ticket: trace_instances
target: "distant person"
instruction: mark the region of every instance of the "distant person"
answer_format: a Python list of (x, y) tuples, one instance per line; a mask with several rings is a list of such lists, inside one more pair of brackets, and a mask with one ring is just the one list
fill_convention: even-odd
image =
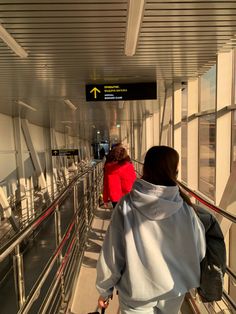
[(113, 143), (111, 147), (111, 149), (112, 149), (118, 146), (122, 146), (122, 143), (118, 142), (119, 143)]
[(146, 153), (143, 170), (143, 177), (136, 180), (130, 193), (123, 197), (114, 210), (111, 222), (106, 235), (97, 265), (97, 279), (96, 283), (100, 296), (98, 301), (99, 307), (107, 307), (106, 299), (112, 295), (114, 287), (118, 290), (121, 314), (152, 314), (156, 313), (163, 314), (178, 314), (186, 292), (200, 285), (200, 263), (205, 255), (206, 247), (204, 227), (195, 212), (188, 197), (180, 191), (177, 182), (179, 155), (174, 149), (166, 146), (154, 146)]
[(136, 178), (136, 175), (133, 164), (129, 161), (131, 161), (125, 148), (120, 145), (116, 146), (110, 151), (108, 159), (104, 166), (104, 177), (103, 200), (106, 205), (111, 200), (113, 208), (121, 198), (130, 191)]
[(74, 178), (72, 177), (76, 174), (77, 170), (77, 165), (76, 167), (75, 162), (73, 158), (68, 158), (68, 166), (67, 170), (68, 170), (70, 180), (72, 178)]
[(104, 147), (102, 147), (99, 152), (99, 158), (102, 159), (105, 157), (105, 151)]

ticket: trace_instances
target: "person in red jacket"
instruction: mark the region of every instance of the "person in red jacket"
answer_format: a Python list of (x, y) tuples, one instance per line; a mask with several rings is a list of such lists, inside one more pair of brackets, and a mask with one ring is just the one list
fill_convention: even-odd
[(135, 180), (136, 180), (136, 175), (133, 164), (131, 162), (130, 158), (127, 153), (126, 149), (120, 145), (119, 145), (110, 150), (109, 157), (107, 161), (104, 166), (104, 181), (103, 196), (103, 200), (106, 205), (110, 199), (114, 208), (121, 197), (128, 193), (131, 189)]

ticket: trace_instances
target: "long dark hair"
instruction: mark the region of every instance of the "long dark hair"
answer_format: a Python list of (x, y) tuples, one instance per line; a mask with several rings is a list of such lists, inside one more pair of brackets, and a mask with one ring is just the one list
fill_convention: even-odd
[[(156, 185), (169, 186), (173, 186), (178, 185), (177, 180), (179, 159), (179, 155), (177, 151), (171, 147), (165, 146), (154, 146), (148, 150), (145, 157), (143, 169), (143, 178), (144, 180)], [(181, 196), (186, 203), (191, 206), (194, 207), (189, 197), (179, 188)]]
[(121, 164), (128, 161), (129, 163), (131, 160), (128, 154), (126, 149), (120, 145), (116, 145), (109, 153), (107, 157), (107, 162), (119, 162), (117, 163)]

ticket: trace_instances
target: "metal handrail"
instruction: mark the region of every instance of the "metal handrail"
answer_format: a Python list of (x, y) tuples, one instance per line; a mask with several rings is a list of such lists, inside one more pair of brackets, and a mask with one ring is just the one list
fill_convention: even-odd
[(92, 169), (92, 167), (88, 167), (87, 169), (74, 178), (72, 180), (62, 191), (60, 195), (54, 200), (53, 200), (51, 205), (47, 208), (37, 217), (30, 222), (24, 229), (17, 233), (5, 244), (0, 248), (0, 262), (10, 254), (18, 244), (19, 244), (37, 227), (48, 217), (53, 213), (57, 205), (69, 194), (71, 189), (78, 180), (81, 177), (87, 172)]
[[(64, 259), (63, 260), (61, 266), (53, 280), (52, 286), (50, 287), (48, 291), (48, 295), (45, 299), (40, 308), (39, 313), (43, 314), (46, 313), (46, 310), (52, 300), (53, 294), (54, 294), (58, 284), (63, 274), (63, 271), (70, 257), (71, 253), (74, 248), (76, 244), (76, 234), (72, 239), (69, 245), (69, 248), (66, 250)], [(24, 312), (27, 313), (27, 312), (28, 311)]]
[[(75, 261), (81, 262), (82, 258), (82, 251), (89, 227), (92, 221), (94, 208), (97, 204), (101, 186), (101, 182), (100, 177), (103, 173), (100, 166), (98, 162), (96, 165), (89, 165), (73, 178), (70, 183), (59, 192), (60, 194), (51, 204), (48, 208), (43, 211), (26, 226), (16, 234), (5, 244), (0, 249), (0, 262), (15, 250), (13, 257), (14, 267), (15, 289), (18, 301), (18, 313), (25, 314), (30, 310), (38, 297), (41, 296), (41, 291), (50, 273), (57, 264), (57, 271), (45, 297), (42, 293), (43, 301), (38, 312), (46, 314), (48, 306), (54, 306), (56, 311), (58, 306), (65, 307), (71, 294), (70, 283), (75, 280), (77, 272), (74, 268), (78, 269), (78, 265)], [(26, 295), (24, 275), (24, 264), (23, 254), (20, 249), (20, 245), (24, 239), (28, 239), (44, 222), (48, 221), (48, 217), (54, 215), (56, 247), (54, 251), (50, 256), (43, 270), (38, 277), (30, 291)], [(73, 204), (72, 208), (73, 216), (62, 237), (61, 216), (59, 207), (70, 194), (73, 198)], [(92, 178), (97, 186), (92, 188), (88, 193), (87, 185)], [(55, 299), (58, 297), (58, 284), (60, 284), (59, 291), (59, 299)], [(82, 196), (80, 202), (78, 198), (79, 194)], [(79, 245), (76, 245), (79, 235)], [(80, 211), (83, 207), (83, 212)], [(54, 300), (57, 300), (55, 305)], [(40, 307), (40, 304), (35, 305)]]
[(131, 160), (143, 166), (143, 163), (137, 160), (133, 159)]
[(236, 275), (234, 271), (229, 267), (226, 268), (226, 272), (234, 281), (235, 283), (236, 281)]
[(221, 208), (212, 204), (205, 199), (197, 193), (198, 192), (193, 191), (189, 188), (183, 183), (178, 181), (178, 184), (191, 195), (195, 198), (200, 202), (205, 205), (209, 208), (223, 216), (229, 220), (234, 223), (236, 223), (236, 215), (233, 214), (228, 212)]
[(226, 300), (235, 311), (236, 309), (236, 303), (234, 301), (224, 289), (223, 294), (223, 295)]
[[(195, 192), (188, 188), (185, 184), (178, 181), (179, 186), (183, 188), (185, 190), (196, 199), (203, 204), (212, 210), (229, 220), (234, 223), (236, 223), (236, 216), (232, 214), (227, 212), (223, 209), (212, 204), (205, 199), (196, 192)], [(223, 294), (223, 296), (234, 310), (236, 309), (236, 305), (232, 298), (230, 297), (226, 291), (224, 291)], [(226, 268), (226, 272), (228, 276), (234, 280), (236, 280), (236, 275), (234, 271), (230, 268), (227, 265)]]
[(46, 266), (42, 272), (30, 293), (27, 298), (25, 304), (21, 308), (18, 313), (18, 314), (27, 313), (35, 299), (37, 299), (38, 295), (38, 293), (43, 285), (57, 259), (65, 244), (68, 239), (72, 229), (75, 224), (75, 218), (76, 214), (74, 216), (71, 223), (67, 229), (67, 230), (61, 242), (54, 253), (51, 257)]
[[(205, 205), (209, 208), (216, 212), (220, 214), (231, 221), (231, 222), (236, 223), (236, 215), (230, 213), (219, 207), (214, 205), (205, 199), (199, 194), (196, 192), (192, 190), (183, 183), (179, 181), (177, 181), (179, 186), (181, 187), (200, 202)], [(133, 161), (141, 165), (143, 165), (143, 163), (133, 159)]]

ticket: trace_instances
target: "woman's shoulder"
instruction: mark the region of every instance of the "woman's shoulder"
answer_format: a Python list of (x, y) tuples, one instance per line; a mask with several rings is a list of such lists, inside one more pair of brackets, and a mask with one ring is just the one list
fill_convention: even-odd
[(193, 207), (189, 205), (185, 202), (184, 201), (183, 207), (185, 211), (185, 215), (186, 213), (190, 218), (191, 222), (192, 220), (192, 225), (205, 231), (205, 228), (203, 222), (202, 222), (198, 212), (197, 208)]
[(199, 220), (198, 214), (197, 213), (194, 207), (189, 205), (184, 201), (183, 203), (182, 210), (186, 213), (184, 214), (188, 216), (192, 219), (190, 220), (195, 220), (195, 219)]

